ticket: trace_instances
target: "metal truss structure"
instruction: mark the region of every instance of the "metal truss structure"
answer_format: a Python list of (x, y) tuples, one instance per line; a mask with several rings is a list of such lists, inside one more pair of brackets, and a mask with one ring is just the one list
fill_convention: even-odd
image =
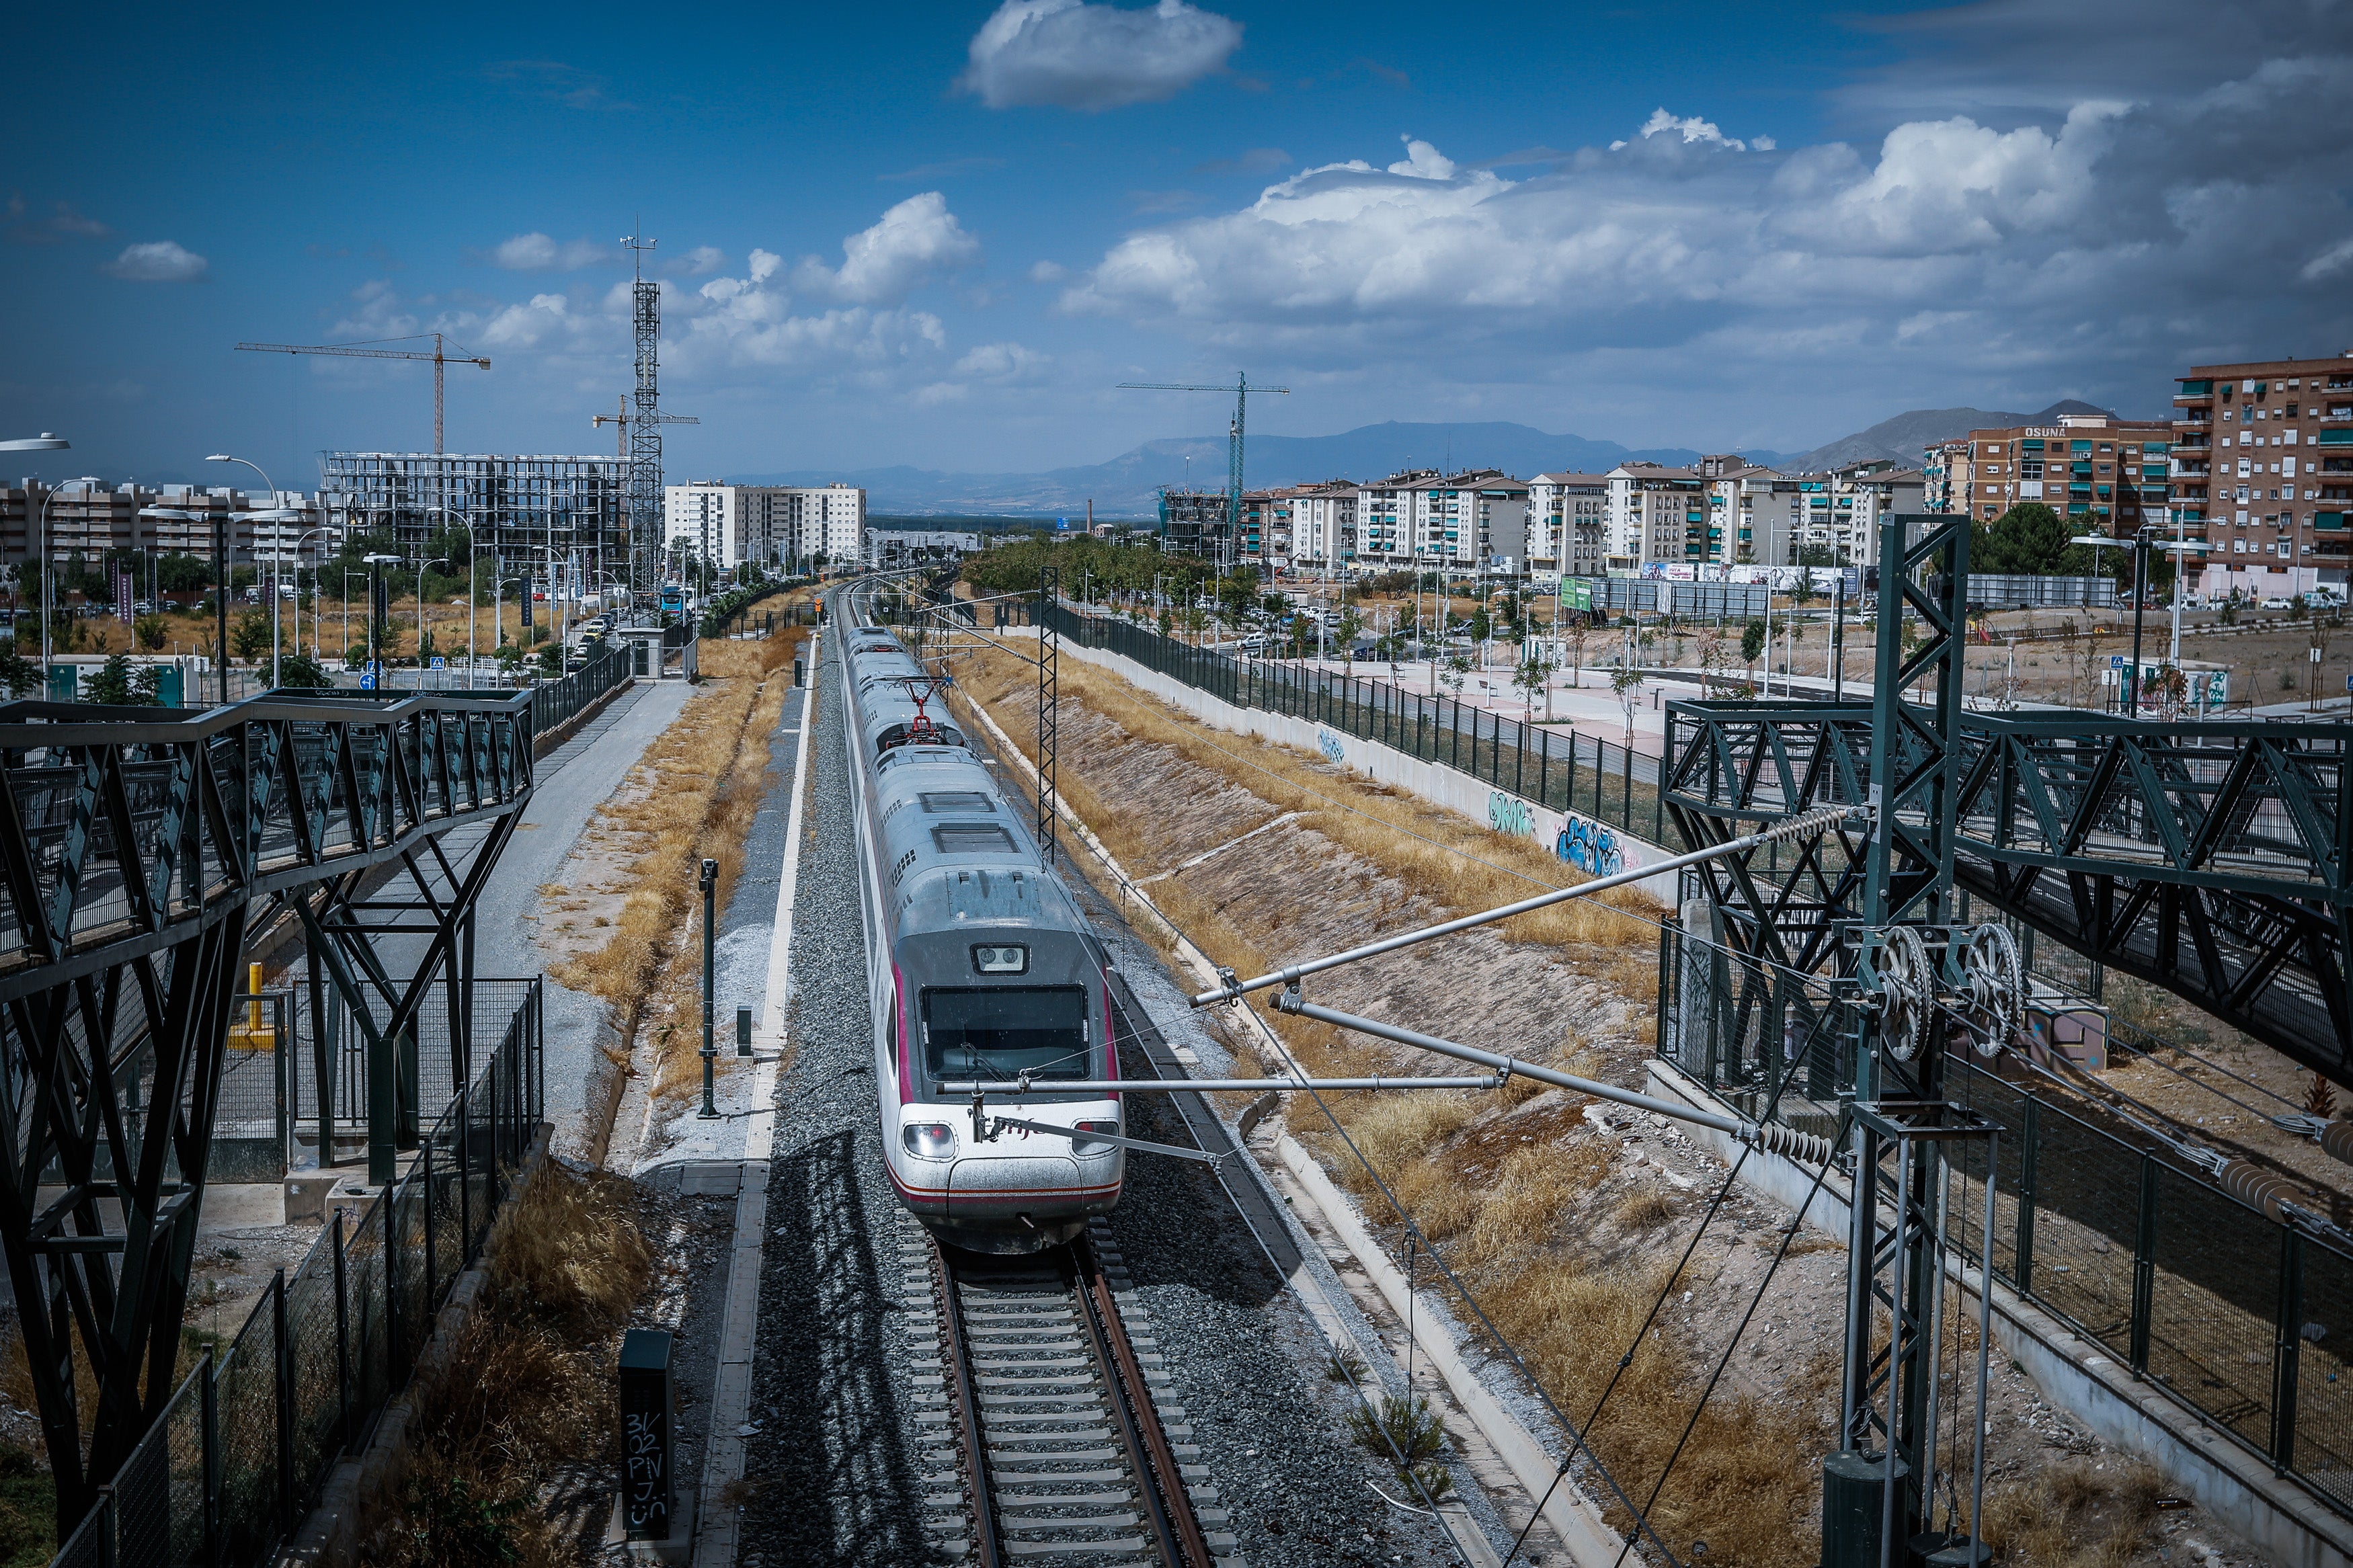
[[(1881, 774), (1942, 777), (1947, 799), (1900, 797), (1873, 846), (1885, 851), (1896, 888), (1925, 876), (1936, 833), (1951, 833), (1953, 885), (2098, 962), (2167, 988), (2311, 1069), (2353, 1086), (2353, 985), (2348, 985), (2348, 923), (2353, 906), (2353, 724), (2148, 721), (2092, 714), (1957, 713), (1950, 750), (1925, 736), (1926, 710), (1890, 731), (1862, 704), (1676, 704), (1678, 751), (1670, 767), (1668, 806), (1683, 833), (1705, 843), (1827, 803), (1863, 804)], [(1718, 899), (1744, 949), (1811, 972), (1872, 921), (1862, 835), (1848, 832), (1806, 844), (1776, 880), (1728, 874)]]
[[(177, 719), (147, 710), (19, 701), (0, 712), (0, 1232), (58, 1495), (60, 1520), (78, 1521), (171, 1397), (240, 956), (248, 935), (290, 910), (312, 933), (311, 952), (368, 1036), (371, 1080), (371, 1176), (392, 1174), (394, 1051), (435, 977), (461, 982), (472, 904), (531, 794), (533, 774), (529, 696), (451, 693), (401, 697), (271, 697)], [(427, 934), (419, 957), (396, 979), (369, 939), (395, 928)], [(97, 1390), (94, 1412), (79, 1408), (76, 1366)]]
[(388, 532), (404, 551), (420, 550), (434, 532), (459, 525), (469, 530), (480, 547), (496, 551), (501, 563), (520, 563), (550, 549), (560, 557), (577, 551), (617, 564), (626, 546), (624, 503), (628, 477), (625, 460), (612, 456), (332, 452), (322, 455), (321, 493), (326, 523), (351, 535)]
[[(2165, 986), (2308, 1067), (2353, 1085), (2346, 925), (2353, 896), (2353, 725), (2156, 722), (2085, 713), (1968, 712), (1960, 700), (1968, 520), (1899, 516), (1883, 520), (1874, 696), (1869, 703), (1672, 703), (1663, 805), (1692, 847), (1712, 847), (1831, 805), (1862, 808), (1868, 826), (1834, 818), (1788, 845), (1723, 857), (1702, 868), (1720, 942), (1742, 964), (1749, 991), (1771, 992), (1853, 1037), (1838, 1089), (1855, 1173), (1841, 1453), (1830, 1470), (1841, 1486), (1871, 1485), (1882, 1562), (1926, 1530), (1935, 1487), (1936, 1303), (1949, 1218), (1934, 1200), (1957, 1168), (1991, 1173), (1999, 1130), (1943, 1097), (1946, 1042), (1971, 1034), (1964, 970), (2008, 940), (1953, 926), (1953, 895), (1965, 892), (2097, 961)], [(1996, 1052), (2010, 1042), (1997, 1030), (1977, 1045)], [(2012, 952), (1979, 977), (2010, 973)]]
[(1060, 568), (1050, 564), (1040, 567), (1037, 623), (1039, 645), (1036, 721), (1036, 753), (1038, 785), (1036, 836), (1045, 864), (1054, 865), (1059, 848), (1059, 804), (1056, 777), (1059, 724), (1059, 635), (1054, 618), (1044, 610), (1060, 604)]

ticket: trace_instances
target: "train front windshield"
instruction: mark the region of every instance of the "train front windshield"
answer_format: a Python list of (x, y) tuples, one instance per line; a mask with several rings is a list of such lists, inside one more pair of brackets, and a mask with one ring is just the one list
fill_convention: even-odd
[(935, 1079), (1012, 1079), (1026, 1072), (1034, 1079), (1088, 1079), (1087, 991), (1082, 986), (927, 989), (923, 993), (925, 1066)]

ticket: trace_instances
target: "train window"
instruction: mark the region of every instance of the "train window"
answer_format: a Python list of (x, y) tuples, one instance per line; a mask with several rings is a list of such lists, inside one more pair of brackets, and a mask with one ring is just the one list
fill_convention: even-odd
[(942, 854), (1014, 853), (1016, 847), (1010, 834), (1002, 826), (993, 824), (941, 824), (932, 830), (936, 847)]
[(984, 814), (993, 812), (995, 807), (988, 796), (978, 791), (956, 791), (953, 792), (923, 792), (920, 797), (925, 813), (940, 815), (965, 812)]
[(986, 974), (1019, 974), (1027, 973), (1029, 963), (1029, 948), (1022, 944), (985, 944), (974, 946), (971, 951), (976, 972)]
[(1025, 1072), (1036, 1079), (1085, 1079), (1089, 1074), (1087, 994), (1083, 987), (993, 987), (965, 989), (926, 988), (922, 994), (924, 1065), (933, 1077), (953, 1079), (1011, 1079)]

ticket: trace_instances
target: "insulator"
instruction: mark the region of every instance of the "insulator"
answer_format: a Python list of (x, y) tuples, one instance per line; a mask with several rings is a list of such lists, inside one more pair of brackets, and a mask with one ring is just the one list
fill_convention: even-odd
[(2224, 1189), (2274, 1220), (2281, 1221), (2280, 1205), (2284, 1202), (2295, 1203), (2307, 1195), (2294, 1184), (2265, 1168), (2239, 1157), (2226, 1161), (2217, 1173), (2218, 1181)]
[(2353, 1121), (2335, 1121), (2328, 1123), (2319, 1135), (2319, 1144), (2325, 1152), (2342, 1162), (2353, 1165)]
[(1757, 1126), (1747, 1141), (1762, 1151), (1815, 1164), (1828, 1164), (1833, 1157), (1834, 1148), (1829, 1140), (1777, 1123), (1765, 1123)]

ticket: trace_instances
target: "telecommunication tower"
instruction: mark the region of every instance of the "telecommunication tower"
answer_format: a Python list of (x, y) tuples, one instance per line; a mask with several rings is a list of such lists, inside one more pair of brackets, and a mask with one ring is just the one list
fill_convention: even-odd
[(659, 241), (633, 234), (620, 242), (636, 253), (633, 317), (636, 379), (633, 417), (628, 429), (628, 499), (631, 558), (630, 574), (633, 595), (656, 588), (660, 543), (662, 500), (662, 444), (658, 386), (659, 321), (659, 286), (644, 276), (643, 260)]

